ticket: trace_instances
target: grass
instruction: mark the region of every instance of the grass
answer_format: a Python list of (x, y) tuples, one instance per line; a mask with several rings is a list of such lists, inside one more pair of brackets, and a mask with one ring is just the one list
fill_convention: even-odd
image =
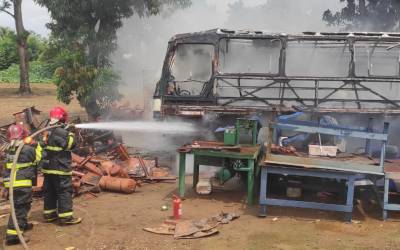
[[(53, 71), (50, 65), (36, 61), (30, 63), (29, 78), (30, 82), (39, 83), (53, 83), (52, 74)], [(8, 69), (0, 71), (0, 83), (19, 83), (20, 81), (19, 65), (17, 64), (12, 64)]]

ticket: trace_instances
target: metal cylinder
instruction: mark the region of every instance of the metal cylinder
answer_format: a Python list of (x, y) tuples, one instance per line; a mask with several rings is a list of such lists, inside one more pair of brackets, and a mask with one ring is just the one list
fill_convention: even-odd
[(129, 176), (126, 171), (127, 170), (125, 170), (120, 166), (115, 164), (111, 167), (110, 171), (110, 175), (114, 177), (129, 178)]
[(102, 176), (100, 180), (99, 185), (102, 190), (112, 191), (126, 193), (133, 193), (135, 190), (136, 186), (136, 182), (132, 179), (107, 176)]

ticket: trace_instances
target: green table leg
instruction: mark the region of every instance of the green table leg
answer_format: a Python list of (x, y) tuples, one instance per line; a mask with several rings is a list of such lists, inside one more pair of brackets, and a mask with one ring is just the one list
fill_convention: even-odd
[(253, 195), (254, 185), (254, 159), (249, 159), (248, 162), (248, 179), (247, 196), (247, 201), (248, 205), (252, 205), (253, 203), (253, 199), (254, 193)]
[(180, 154), (179, 152), (179, 193), (180, 197), (184, 197), (185, 191), (185, 169), (186, 157), (186, 153), (181, 152)]
[(193, 177), (193, 188), (196, 188), (196, 186), (199, 180), (199, 156), (196, 156), (194, 153), (194, 160)]

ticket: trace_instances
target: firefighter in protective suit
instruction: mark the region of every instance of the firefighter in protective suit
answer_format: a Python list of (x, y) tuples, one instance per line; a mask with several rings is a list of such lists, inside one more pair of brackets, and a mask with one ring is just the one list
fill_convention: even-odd
[(75, 146), (75, 139), (74, 133), (68, 131), (66, 123), (68, 118), (67, 112), (61, 107), (55, 107), (50, 112), (50, 125), (61, 125), (61, 127), (54, 128), (50, 130), (48, 136), (44, 139), (46, 146), (46, 157), (49, 162), (41, 168), (44, 175), (44, 217), (47, 222), (50, 222), (58, 220), (61, 225), (69, 225), (81, 223), (82, 219), (73, 217), (73, 206), (72, 197), (73, 191), (72, 182), (71, 151)]
[[(33, 228), (33, 224), (27, 221), (28, 212), (30, 211), (32, 199), (32, 182), (36, 177), (37, 165), (42, 157), (42, 148), (40, 144), (33, 141), (31, 137), (26, 137), (26, 131), (22, 125), (16, 124), (18, 125), (11, 125), (8, 129), (8, 138), (10, 142), (10, 146), (7, 150), (7, 157), (4, 169), (4, 185), (7, 189), (10, 184), (10, 176), (15, 154), (17, 149), (24, 139), (25, 146), (24, 144), (18, 158), (15, 170), (15, 178), (13, 183), (14, 205), (17, 221), (21, 231), (26, 231)], [(11, 216), (10, 216), (6, 232), (6, 244), (11, 245), (20, 243)], [(26, 237), (24, 237), (26, 242), (30, 240)]]

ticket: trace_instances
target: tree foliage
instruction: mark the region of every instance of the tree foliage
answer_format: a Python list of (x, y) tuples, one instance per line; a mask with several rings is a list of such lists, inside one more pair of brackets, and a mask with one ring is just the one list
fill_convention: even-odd
[(47, 39), (43, 38), (39, 35), (33, 32), (30, 32), (30, 34), (27, 40), (28, 48), (29, 60), (31, 61), (35, 61), (39, 59), (41, 55), (47, 48)]
[[(22, 0), (0, 0), (0, 12), (4, 13), (10, 16), (14, 19), (15, 23), (16, 37), (15, 41), (16, 41), (18, 55), (19, 59), (20, 77), (20, 81), (19, 94), (31, 94), (31, 90), (29, 80), (29, 64), (28, 45), (27, 40), (30, 34), (29, 32), (25, 30), (23, 23), (22, 12)], [(13, 11), (11, 13), (11, 7)]]
[(75, 93), (76, 97), (91, 115), (95, 116), (99, 115), (98, 112), (106, 111), (110, 104), (120, 96), (116, 87), (119, 77), (109, 68), (105, 67), (101, 68), (88, 64), (86, 64), (85, 57), (82, 52), (65, 49), (61, 49), (61, 50), (53, 62), (56, 65), (62, 65), (55, 70), (55, 83), (57, 86), (57, 96), (59, 100), (67, 104), (69, 104), (73, 97), (70, 93)]
[[(107, 104), (120, 97), (117, 90), (117, 79), (116, 74), (112, 72), (112, 63), (110, 57), (117, 47), (117, 39), (116, 32), (123, 24), (123, 20), (135, 14), (144, 17), (157, 14), (165, 8), (185, 7), (190, 4), (190, 0), (87, 0), (83, 1), (79, 0), (34, 0), (49, 10), (52, 22), (47, 25), (50, 30), (55, 41), (68, 51), (60, 54), (59, 58), (64, 58), (55, 74), (58, 88), (58, 96), (61, 101), (69, 102), (72, 95), (76, 94), (77, 98), (87, 111), (96, 110), (94, 115), (107, 109)], [(107, 101), (103, 102), (105, 97)]]
[(327, 22), (330, 25), (342, 26), (344, 29), (351, 30), (376, 31), (400, 31), (400, 0), (340, 0), (340, 2), (344, 2), (347, 4), (341, 10), (334, 13), (328, 9), (323, 14), (323, 20)]
[[(0, 70), (5, 70), (13, 64), (19, 64), (19, 59), (17, 51), (17, 46), (16, 41), (17, 37), (14, 31), (8, 28), (4, 27), (0, 27)], [(28, 45), (28, 56), (30, 61), (34, 61), (38, 60), (41, 54), (46, 50), (47, 46), (47, 40), (32, 32), (29, 37), (27, 41)]]
[(12, 2), (9, 0), (1, 0), (0, 3), (0, 12), (3, 12), (7, 14), (13, 18), (14, 18), (14, 14), (9, 10), (12, 8)]
[(16, 43), (16, 37), (15, 33), (11, 30), (7, 28), (1, 27), (0, 30), (0, 70), (2, 70), (6, 69), (12, 65), (14, 63), (18, 63), (19, 59), (18, 58)]

